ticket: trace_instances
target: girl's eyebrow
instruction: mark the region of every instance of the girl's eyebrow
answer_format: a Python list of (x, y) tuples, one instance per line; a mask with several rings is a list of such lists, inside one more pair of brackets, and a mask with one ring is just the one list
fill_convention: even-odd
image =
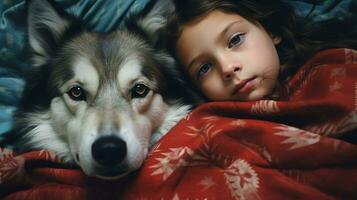
[(187, 68), (187, 71), (191, 71), (190, 70), (194, 65), (197, 61), (197, 58), (194, 58), (189, 64)]
[(218, 40), (226, 35), (229, 30), (234, 26), (238, 24), (244, 23), (243, 22), (243, 20), (238, 20), (234, 21), (227, 26), (225, 28), (221, 33), (219, 38), (216, 38), (216, 40)]

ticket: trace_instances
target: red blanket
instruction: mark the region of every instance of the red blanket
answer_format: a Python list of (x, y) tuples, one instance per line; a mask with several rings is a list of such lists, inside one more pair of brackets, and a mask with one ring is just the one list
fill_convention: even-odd
[(48, 151), (38, 151), (17, 155), (6, 149), (0, 149), (0, 196), (8, 200), (13, 199), (43, 200), (87, 199), (248, 199), (357, 199), (357, 145), (352, 143), (352, 139), (357, 137), (357, 51), (345, 49), (334, 49), (320, 52), (304, 65), (288, 84), (288, 101), (263, 100), (252, 102), (219, 102), (203, 104), (195, 109), (152, 148), (149, 156), (141, 170), (123, 179), (115, 181), (103, 181), (87, 177), (78, 169), (69, 168)]

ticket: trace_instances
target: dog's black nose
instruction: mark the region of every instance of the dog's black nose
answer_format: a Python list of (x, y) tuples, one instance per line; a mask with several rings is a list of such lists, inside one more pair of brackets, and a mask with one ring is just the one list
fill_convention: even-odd
[(97, 142), (96, 140), (92, 146), (92, 155), (95, 160), (100, 164), (106, 166), (113, 166), (121, 162), (126, 157), (127, 151), (127, 147), (125, 141), (117, 137), (111, 136), (107, 137), (98, 138)]

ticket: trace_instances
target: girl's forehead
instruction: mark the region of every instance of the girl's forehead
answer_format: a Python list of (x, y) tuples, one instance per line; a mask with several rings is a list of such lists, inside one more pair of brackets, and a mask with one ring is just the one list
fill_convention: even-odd
[(182, 38), (186, 38), (196, 34), (199, 33), (203, 32), (207, 33), (208, 30), (212, 34), (218, 31), (224, 31), (224, 29), (228, 27), (230, 24), (235, 23), (240, 24), (243, 26), (247, 24), (250, 24), (248, 20), (238, 14), (229, 12), (225, 12), (220, 10), (215, 10), (208, 13), (197, 19), (193, 20), (188, 23), (184, 24), (181, 28), (180, 34), (178, 36), (178, 41), (182, 39)]
[(179, 41), (183, 35), (191, 35), (195, 33), (200, 32), (199, 33), (208, 31), (212, 33), (216, 31), (224, 31), (223, 29), (227, 28), (231, 23), (240, 24), (237, 26), (245, 27), (249, 26), (253, 26), (257, 27), (261, 29), (266, 29), (257, 21), (251, 21), (242, 16), (237, 13), (229, 12), (221, 9), (217, 9), (204, 14), (182, 25), (177, 35), (178, 36), (176, 41)]
[(215, 22), (223, 22), (222, 20), (245, 20), (246, 22), (246, 19), (237, 13), (230, 12), (218, 9), (219, 10), (214, 10), (206, 13), (192, 20), (185, 24), (185, 26), (190, 26), (195, 25), (200, 23)]

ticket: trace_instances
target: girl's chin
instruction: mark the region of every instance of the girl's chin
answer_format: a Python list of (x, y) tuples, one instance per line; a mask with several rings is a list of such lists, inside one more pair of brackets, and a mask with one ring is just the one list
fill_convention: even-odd
[(270, 95), (266, 92), (261, 90), (255, 90), (246, 95), (237, 97), (237, 98), (233, 100), (237, 101), (254, 101), (266, 99), (266, 96)]

